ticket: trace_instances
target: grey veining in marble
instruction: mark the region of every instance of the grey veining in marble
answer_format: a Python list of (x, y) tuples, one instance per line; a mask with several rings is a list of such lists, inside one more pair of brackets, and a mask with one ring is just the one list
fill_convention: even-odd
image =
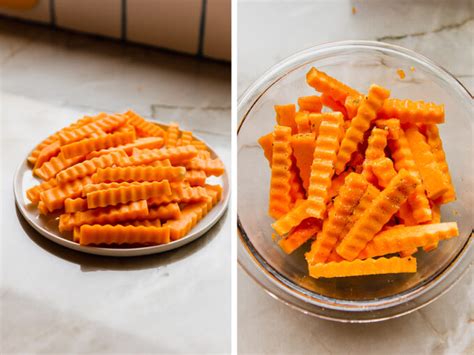
[(213, 146), (226, 165), (230, 168), (230, 69), (227, 65), (197, 60), (193, 58), (109, 42), (0, 19), (1, 189), (1, 236), (0, 241), (1, 279), (1, 318), (0, 353), (166, 353), (228, 353), (230, 349), (230, 212), (226, 213), (220, 221), (208, 234), (189, 245), (172, 252), (153, 256), (122, 259), (100, 257), (78, 253), (52, 243), (35, 232), (20, 216), (14, 206), (12, 183), (14, 170), (33, 146), (47, 135), (85, 114), (101, 111), (121, 111), (132, 108), (145, 116), (167, 122), (173, 120), (179, 121), (184, 129), (195, 131)]
[[(272, 1), (238, 0), (238, 91), (241, 95), (249, 85), (273, 65), (296, 52), (324, 42), (354, 39), (379, 40), (407, 47), (423, 54), (437, 62), (454, 74), (474, 95), (474, 1), (389, 1), (377, 0), (355, 1), (344, 0), (288, 1), (276, 0)], [(474, 354), (474, 279), (472, 266), (467, 275), (450, 291), (432, 304), (407, 316), (381, 323), (360, 325), (340, 324), (303, 315), (269, 296), (239, 268), (238, 283), (238, 325), (240, 353), (293, 354)], [(351, 13), (354, 6), (357, 13)]]

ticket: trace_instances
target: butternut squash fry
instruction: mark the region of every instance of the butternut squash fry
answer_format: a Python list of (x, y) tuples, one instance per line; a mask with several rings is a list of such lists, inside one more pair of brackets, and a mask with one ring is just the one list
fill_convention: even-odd
[(306, 76), (307, 83), (318, 91), (329, 96), (334, 100), (338, 101), (339, 103), (344, 104), (346, 97), (350, 95), (355, 96), (361, 95), (357, 91), (340, 82), (326, 74), (320, 71), (313, 67), (309, 71)]
[(443, 174), (424, 136), (418, 131), (417, 127), (412, 126), (405, 131), (406, 137), (408, 142), (418, 169), (420, 173), (424, 187), (425, 187), (428, 197), (433, 200), (437, 199), (449, 190), (449, 185), (447, 179)]
[(144, 137), (152, 136), (155, 137), (165, 137), (165, 131), (161, 127), (146, 120), (133, 111), (128, 111), (124, 114), (129, 118), (127, 122), (134, 126), (139, 136)]
[(393, 228), (379, 233), (372, 239), (358, 255), (358, 259), (363, 259), (400, 252), (411, 248), (420, 247), (431, 244), (436, 241), (448, 239), (458, 236), (459, 232), (456, 222), (449, 222), (447, 223), (431, 224)]
[(134, 182), (157, 181), (167, 180), (171, 182), (184, 180), (186, 171), (185, 167), (168, 167), (135, 166), (131, 167), (115, 167), (99, 168), (96, 173), (92, 176), (92, 180), (94, 183), (107, 182)]
[(291, 128), (285, 126), (277, 125), (274, 130), (273, 137), (272, 170), (270, 188), (270, 192), (269, 215), (276, 219), (286, 214), (289, 210), (291, 201), (290, 192), (290, 169), (292, 165), (291, 156), (292, 153), (290, 144), (291, 132)]
[(133, 142), (135, 139), (135, 131), (129, 131), (127, 132), (119, 132), (106, 135), (106, 136), (94, 138), (88, 138), (75, 142), (61, 146), (61, 152), (66, 159), (70, 159), (79, 156), (85, 156), (94, 150), (98, 150), (121, 145)]
[(94, 191), (87, 194), (86, 196), (89, 209), (109, 206), (147, 199), (157, 196), (164, 195), (171, 195), (170, 183), (166, 180), (158, 182), (147, 182), (132, 184), (125, 186), (103, 190)]
[(319, 220), (314, 218), (308, 218), (296, 227), (294, 229), (287, 237), (280, 240), (278, 244), (281, 248), (286, 254), (290, 254), (303, 245), (303, 244), (314, 236), (319, 232), (321, 228), (321, 224)]
[(427, 142), (436, 161), (444, 176), (444, 180), (447, 181), (448, 189), (442, 196), (438, 198), (438, 202), (443, 204), (451, 202), (456, 200), (456, 196), (454, 186), (453, 186), (450, 173), (442, 143), (438, 128), (435, 124), (426, 124), (425, 127), (425, 133), (427, 138)]
[(334, 201), (333, 207), (328, 214), (328, 218), (323, 221), (322, 229), (317, 238), (312, 244), (310, 252), (305, 255), (306, 259), (309, 264), (326, 262), (327, 259), (332, 250), (336, 245), (341, 237), (342, 240), (344, 228), (357, 205), (359, 201), (363, 196), (367, 188), (368, 184), (365, 178), (361, 174), (352, 173), (347, 176), (343, 185)]
[(313, 161), (311, 167), (311, 172), (308, 193), (308, 199), (312, 201), (313, 205), (311, 211), (315, 213), (307, 217), (322, 218), (326, 210), (326, 204), (328, 201), (328, 192), (334, 172), (334, 165), (336, 161), (336, 157), (339, 146), (339, 140), (343, 119), (341, 114), (334, 113), (331, 115), (327, 114), (320, 127), (313, 156)]
[(129, 244), (152, 245), (165, 244), (170, 242), (170, 229), (167, 227), (156, 227), (152, 226), (148, 227), (143, 226), (101, 225), (81, 225), (79, 232), (75, 237), (81, 245), (111, 245), (115, 244), (119, 245), (124, 244)]
[(387, 99), (384, 103), (379, 113), (379, 117), (388, 119), (391, 118), (398, 118), (402, 124), (416, 124), (414, 123), (437, 124), (444, 123), (444, 105), (439, 105), (432, 103), (427, 103), (423, 101), (402, 100), (396, 99)]
[(391, 258), (384, 258), (360, 260), (335, 262), (331, 262), (326, 264), (317, 264), (309, 265), (309, 273), (312, 278), (326, 278), (341, 277), (358, 276), (382, 274), (409, 273), (415, 273), (417, 268), (416, 259), (412, 257), (404, 258), (393, 257)]
[(73, 213), (67, 213), (60, 215), (59, 222), (59, 229), (61, 232), (68, 231), (72, 231), (76, 227), (86, 224), (113, 224), (125, 221), (137, 219), (144, 219), (148, 214), (148, 206), (145, 200), (141, 200), (127, 204), (77, 212)]

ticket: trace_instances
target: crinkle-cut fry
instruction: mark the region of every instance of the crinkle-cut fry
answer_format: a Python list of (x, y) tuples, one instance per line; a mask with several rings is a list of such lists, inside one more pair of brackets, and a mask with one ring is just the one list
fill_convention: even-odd
[(211, 198), (205, 201), (189, 204), (181, 210), (181, 218), (173, 220), (168, 220), (164, 225), (170, 227), (171, 240), (177, 240), (182, 238), (203, 218), (218, 201), (219, 196), (219, 192), (210, 187), (207, 187), (208, 193), (210, 194)]
[(340, 188), (344, 185), (345, 178), (350, 174), (350, 171), (344, 171), (343, 173), (339, 175), (332, 179), (331, 185), (328, 190), (328, 193), (329, 199), (336, 197), (339, 193)]
[(338, 154), (336, 164), (336, 173), (339, 174), (344, 170), (352, 155), (357, 149), (358, 144), (362, 142), (364, 138), (364, 133), (369, 129), (371, 121), (374, 120), (377, 115), (378, 110), (382, 107), (383, 103), (390, 95), (390, 91), (376, 85), (371, 85), (368, 95), (361, 103), (358, 109), (356, 116), (351, 120), (351, 124), (342, 140)]
[(387, 140), (388, 132), (382, 129), (378, 128), (373, 128), (370, 135), (368, 139), (368, 145), (365, 153), (366, 159), (370, 160), (374, 160), (385, 157), (385, 149), (387, 145)]
[(142, 200), (126, 204), (106, 207), (72, 213), (65, 213), (59, 216), (59, 228), (60, 232), (71, 231), (76, 227), (86, 224), (114, 224), (126, 221), (138, 219), (145, 219), (148, 215), (148, 206), (146, 200)]
[(438, 202), (443, 204), (451, 202), (456, 200), (456, 196), (454, 187), (452, 183), (451, 177), (441, 139), (437, 125), (433, 124), (426, 124), (425, 127), (425, 134), (427, 138), (427, 142), (436, 161), (448, 184), (448, 189), (442, 196), (438, 198)]
[(413, 124), (417, 123), (436, 124), (444, 123), (444, 119), (445, 115), (444, 110), (444, 105), (439, 105), (422, 101), (414, 101), (406, 99), (405, 100), (395, 99), (389, 99), (384, 102), (383, 106), (378, 114), (379, 118), (398, 118), (402, 124), (410, 123)]
[(292, 152), (290, 143), (291, 135), (291, 128), (286, 126), (276, 125), (273, 135), (273, 148), (271, 170), (270, 197), (269, 206), (269, 215), (276, 219), (284, 215), (289, 211), (291, 200), (290, 192), (291, 188), (290, 183), (291, 174), (290, 171), (292, 164)]
[(211, 159), (211, 155), (209, 151), (201, 150), (199, 150), (197, 156), (195, 157), (202, 159)]
[(127, 111), (124, 115), (128, 117), (128, 123), (134, 126), (139, 136), (144, 137), (152, 136), (155, 137), (165, 137), (165, 131), (158, 125), (148, 121), (143, 118), (136, 113), (132, 111)]
[(305, 219), (312, 217), (316, 213), (311, 209), (314, 209), (315, 205), (313, 201), (307, 200), (303, 200), (301, 203), (295, 204), (295, 206), (271, 225), (278, 235), (282, 236), (287, 234), (294, 228), (301, 224)]
[(362, 215), (366, 210), (370, 206), (380, 193), (380, 192), (373, 184), (368, 184), (367, 188), (364, 194), (361, 198), (350, 217), (343, 234), (344, 236), (349, 231), (357, 220), (359, 220)]
[(52, 135), (48, 137), (36, 146), (28, 158), (27, 157), (28, 162), (34, 165), (36, 162), (38, 156), (42, 149), (43, 149), (48, 145), (55, 141), (59, 140), (59, 133), (68, 130), (74, 129), (88, 123), (92, 122), (94, 119), (93, 117), (85, 116), (84, 117), (76, 121), (70, 125), (61, 129)]
[(296, 165), (299, 171), (299, 175), (302, 181), (303, 186), (305, 190), (308, 190), (311, 171), (311, 166), (313, 159), (314, 150), (316, 145), (316, 141), (314, 133), (306, 133), (302, 134), (296, 134), (291, 137), (291, 145)]
[(311, 210), (314, 214), (310, 217), (322, 218), (326, 210), (326, 204), (329, 198), (328, 192), (334, 172), (334, 165), (336, 161), (337, 152), (339, 147), (339, 138), (343, 119), (341, 114), (337, 114), (333, 113), (332, 115), (327, 115), (319, 128), (319, 134), (316, 141), (316, 145), (313, 156), (313, 161), (311, 167), (310, 181), (308, 191), (308, 199), (312, 201), (314, 206)]
[(177, 187), (171, 186), (171, 195), (153, 197), (147, 200), (149, 206), (156, 206), (174, 202), (185, 203), (191, 203), (203, 201), (207, 199), (208, 195), (207, 190), (203, 186), (189, 187)]
[(222, 198), (223, 190), (222, 186), (217, 184), (213, 185), (209, 184), (206, 184), (205, 187), (209, 197), (211, 198), (214, 205), (218, 203), (221, 199)]
[(127, 167), (115, 167), (99, 168), (96, 173), (92, 176), (92, 180), (94, 183), (107, 182), (133, 182), (156, 181), (168, 180), (169, 182), (180, 181), (184, 180), (186, 171), (185, 167), (163, 167), (141, 166), (131, 166)]
[(88, 195), (86, 196), (89, 209), (100, 207), (105, 207), (107, 206), (121, 204), (144, 199), (148, 199), (156, 196), (165, 195), (171, 195), (170, 183), (166, 180), (158, 182), (146, 182), (134, 184), (130, 184), (129, 186), (125, 186), (103, 190), (94, 191), (86, 194)]
[(195, 157), (185, 163), (184, 166), (189, 170), (201, 170), (205, 172), (206, 176), (220, 176), (224, 174), (225, 170), (224, 165), (221, 160), (217, 158), (215, 159), (203, 159)]
[(129, 161), (128, 156), (124, 151), (117, 151), (109, 154), (83, 161), (68, 168), (63, 170), (57, 174), (56, 178), (59, 183), (64, 183), (93, 174), (100, 168), (111, 167), (109, 166), (117, 165), (118, 166), (127, 165)]
[(387, 140), (388, 132), (382, 129), (377, 128), (373, 128), (368, 139), (367, 148), (365, 152), (365, 159), (363, 163), (363, 171), (362, 173), (366, 179), (370, 182), (375, 184), (377, 181), (377, 176), (373, 173), (372, 165), (375, 160), (381, 159), (385, 157), (385, 149), (387, 145)]
[(48, 209), (43, 201), (39, 201), (38, 205), (37, 206), (38, 210), (41, 215), (46, 215), (50, 213)]
[(308, 218), (299, 225), (293, 229), (291, 233), (285, 238), (281, 239), (278, 244), (281, 248), (286, 254), (290, 254), (303, 245), (307, 241), (317, 234), (315, 233), (320, 232), (321, 226), (320, 220), (313, 218)]
[(258, 141), (263, 150), (264, 155), (268, 162), (271, 168), (272, 157), (272, 153), (273, 147), (272, 148), (273, 142), (273, 132), (271, 132), (259, 138)]
[(170, 230), (168, 227), (140, 226), (135, 226), (131, 225), (127, 226), (117, 225), (97, 225), (83, 225), (81, 226), (77, 237), (79, 240), (80, 245), (115, 245), (128, 244), (155, 245), (166, 244), (170, 242)]
[(180, 132), (178, 123), (173, 122), (168, 125), (168, 127), (166, 137), (165, 146), (168, 147), (176, 147), (177, 145), (179, 134)]
[(205, 143), (199, 140), (194, 139), (191, 143), (191, 145), (195, 146), (198, 150), (208, 150), (208, 148)]
[(346, 109), (343, 104), (333, 99), (330, 95), (326, 94), (322, 94), (324, 95), (321, 95), (321, 100), (323, 105), (330, 108), (333, 111), (342, 113), (345, 119), (347, 117), (347, 113)]
[(388, 254), (397, 253), (411, 248), (420, 247), (431, 244), (436, 241), (448, 239), (458, 236), (459, 233), (456, 221), (447, 223), (429, 224), (413, 226), (407, 226), (398, 228), (394, 228), (378, 233), (365, 247), (358, 255), (359, 260)]
[(157, 160), (162, 160), (169, 159), (173, 165), (179, 165), (197, 156), (198, 152), (198, 149), (192, 145), (187, 146), (173, 147), (169, 148), (153, 149), (154, 150), (144, 149), (138, 150), (138, 154), (134, 154), (130, 157), (131, 165), (145, 165), (153, 162)]
[(37, 159), (40, 153), (44, 148), (58, 140), (57, 133), (48, 137), (35, 147), (28, 158), (27, 159), (28, 162), (34, 166), (35, 164), (36, 166)]
[(53, 178), (61, 171), (67, 168), (84, 160), (85, 156), (78, 156), (70, 159), (66, 159), (62, 153), (59, 153), (59, 155), (50, 159), (49, 161), (44, 163), (41, 168), (33, 170), (33, 174), (39, 177), (43, 180), (49, 180)]
[(105, 116), (98, 119), (88, 124), (79, 127), (75, 129), (71, 130), (64, 131), (59, 134), (59, 139), (61, 146), (69, 144), (83, 139), (89, 137), (94, 133), (99, 132), (103, 133), (107, 133), (112, 131), (118, 127), (124, 124), (128, 117), (121, 115), (105, 115)]
[(295, 120), (296, 110), (295, 105), (293, 104), (289, 104), (287, 105), (275, 105), (274, 107), (276, 114), (276, 121), (278, 125), (283, 126), (290, 127), (293, 134), (297, 132), (297, 128)]
[(311, 133), (311, 127), (309, 117), (309, 113), (305, 111), (300, 111), (295, 114), (295, 121), (298, 133)]
[(92, 182), (90, 177), (86, 175), (86, 177), (69, 182), (65, 184), (59, 185), (44, 191), (40, 192), (40, 198), (50, 213), (51, 212), (63, 208), (64, 202), (67, 198), (75, 198), (80, 196), (82, 192), (83, 187), (88, 184)]
[(98, 150), (112, 147), (122, 145), (133, 142), (135, 139), (135, 131), (129, 131), (127, 132), (119, 132), (105, 135), (107, 136), (92, 138), (88, 138), (75, 142), (65, 145), (61, 146), (61, 152), (66, 159), (72, 158), (78, 156), (85, 156), (94, 150)]
[(43, 182), (42, 183), (31, 188), (26, 191), (26, 195), (29, 200), (34, 204), (37, 204), (40, 200), (40, 194), (41, 192), (57, 186), (58, 184), (57, 180), (54, 178), (51, 179)]
[(360, 95), (357, 91), (338, 81), (332, 77), (323, 72), (319, 71), (314, 67), (309, 70), (306, 76), (307, 83), (318, 91), (329, 96), (343, 105), (347, 96), (358, 96)]
[(87, 199), (82, 197), (79, 197), (75, 198), (68, 198), (64, 201), (64, 205), (65, 213), (72, 213), (77, 212), (84, 211), (88, 209), (87, 203)]
[[(421, 181), (421, 177), (416, 164), (411, 150), (403, 129), (399, 129), (399, 136), (397, 140), (389, 140), (389, 146), (392, 158), (394, 162), (395, 169), (398, 171), (405, 169), (415, 176)], [(419, 184), (415, 190), (415, 192), (409, 196), (408, 201), (412, 212), (412, 216), (408, 216), (406, 207), (401, 207), (402, 218), (410, 224), (413, 219), (414, 224), (427, 222), (431, 220), (432, 216), (428, 199), (425, 193), (425, 188), (423, 184)]]
[(91, 183), (84, 186), (82, 192), (82, 197), (86, 197), (88, 193), (101, 190), (106, 190), (121, 187), (127, 187), (133, 185), (138, 185), (141, 183), (137, 182), (122, 182), (100, 183), (92, 183), (91, 179)]
[(342, 234), (349, 219), (357, 205), (367, 189), (368, 184), (366, 180), (361, 174), (351, 173), (346, 177), (344, 184), (341, 188), (338, 195), (334, 201), (333, 207), (328, 213), (328, 218), (323, 221), (322, 229), (317, 238), (312, 244), (310, 252), (305, 255), (309, 264), (325, 262), (338, 241), (343, 238)]
[(347, 96), (344, 103), (344, 106), (346, 110), (348, 119), (351, 119), (356, 116), (359, 106), (363, 99), (363, 95), (357, 95), (355, 96)]
[(139, 138), (132, 142), (127, 144), (91, 152), (87, 155), (87, 159), (91, 159), (99, 156), (109, 154), (113, 152), (123, 150), (128, 154), (126, 155), (131, 155), (134, 149), (158, 149), (162, 147), (164, 143), (163, 138), (159, 137), (142, 137), (144, 138)]
[(385, 258), (335, 262), (332, 262), (324, 264), (317, 264), (309, 265), (309, 273), (312, 278), (327, 278), (342, 277), (359, 276), (385, 274), (410, 273), (415, 273), (417, 269), (416, 258), (412, 257), (403, 258), (395, 257)]
[(189, 184), (193, 187), (200, 186), (204, 186), (206, 181), (207, 176), (205, 172), (201, 170), (189, 170), (191, 171), (186, 171), (184, 181), (189, 182)]
[(311, 96), (305, 96), (299, 97), (297, 101), (300, 111), (305, 111), (309, 112), (320, 113), (322, 108), (322, 104), (321, 99), (319, 96), (313, 95)]
[(405, 202), (409, 195), (414, 191), (419, 180), (405, 170), (401, 170), (391, 181), (389, 185), (380, 193), (354, 224), (347, 234), (336, 249), (337, 253), (346, 260), (354, 260), (360, 252), (366, 245), (382, 228), (398, 210), (403, 202)]
[(177, 219), (181, 217), (181, 211), (178, 203), (168, 203), (170, 204), (156, 206), (154, 207), (150, 207), (148, 211), (148, 215), (140, 216), (136, 219), (143, 220), (151, 220), (158, 219), (162, 220)]
[(405, 131), (406, 138), (408, 143), (417, 167), (421, 176), (422, 181), (429, 198), (433, 200), (437, 199), (449, 190), (449, 185), (446, 176), (444, 176), (431, 150), (422, 133), (419, 132), (417, 128), (412, 126)]
[(394, 168), (393, 163), (390, 159), (386, 157), (381, 158), (370, 162), (371, 169), (373, 173), (377, 179), (379, 185), (384, 188), (388, 186), (390, 182), (397, 174)]
[(150, 220), (135, 220), (137, 221), (118, 223), (121, 225), (125, 226), (129, 225), (136, 226), (155, 227), (161, 227), (162, 225), (161, 220), (159, 219), (152, 219)]
[[(98, 130), (91, 133), (91, 134), (87, 136), (91, 138), (99, 137), (107, 135), (107, 133), (100, 129), (98, 129)], [(124, 126), (121, 126), (119, 129), (115, 130), (115, 132), (123, 131)], [(128, 126), (131, 127), (133, 130), (133, 127), (132, 126)]]
[(155, 167), (172, 167), (172, 165), (169, 159), (164, 159), (166, 160), (158, 160), (153, 162), (149, 164), (148, 165), (148, 166)]
[(190, 145), (193, 139), (193, 136), (192, 132), (188, 131), (181, 131), (181, 137), (179, 142), (179, 146), (183, 146)]
[(392, 119), (378, 119), (374, 121), (376, 127), (388, 131), (388, 139), (393, 140), (395, 140), (399, 138), (399, 133), (401, 128), (400, 124), (400, 120), (395, 118), (390, 118)]
[(48, 145), (41, 150), (38, 156), (34, 166), (34, 170), (40, 168), (43, 164), (59, 154), (60, 150), (60, 145), (59, 141), (54, 141), (54, 142)]

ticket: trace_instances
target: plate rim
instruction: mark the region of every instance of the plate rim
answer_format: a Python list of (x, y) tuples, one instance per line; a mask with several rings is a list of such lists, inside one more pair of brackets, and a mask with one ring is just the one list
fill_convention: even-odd
[[(124, 257), (144, 256), (166, 252), (179, 248), (192, 242), (205, 234), (220, 220), (227, 209), (230, 198), (230, 184), (227, 166), (223, 175), (221, 176), (223, 188), (223, 197), (213, 209), (217, 207), (217, 212), (213, 218), (199, 230), (193, 232), (192, 230), (184, 237), (178, 240), (165, 244), (141, 247), (127, 248), (115, 248), (88, 246), (82, 246), (77, 243), (67, 239), (43, 228), (28, 216), (26, 209), (26, 204), (21, 204), (21, 198), (25, 192), (20, 184), (20, 172), (24, 169), (33, 172), (25, 157), (21, 162), (16, 169), (13, 180), (13, 189), (15, 200), (15, 204), (23, 217), (31, 227), (41, 235), (51, 241), (64, 247), (83, 253), (103, 256)], [(212, 146), (198, 136), (193, 134), (195, 138), (205, 143), (211, 152), (215, 157), (220, 158)], [(146, 119), (151, 123), (156, 124), (162, 127), (167, 127), (168, 125), (161, 122)]]

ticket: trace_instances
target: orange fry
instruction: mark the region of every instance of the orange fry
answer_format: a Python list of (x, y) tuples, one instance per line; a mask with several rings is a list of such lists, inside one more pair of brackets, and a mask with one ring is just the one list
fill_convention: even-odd
[(167, 227), (147, 227), (143, 226), (101, 225), (82, 225), (78, 234), (74, 239), (78, 239), (81, 245), (111, 245), (115, 244), (119, 245), (124, 244), (129, 244), (152, 245), (165, 244), (170, 242), (170, 229)]
[(335, 262), (332, 262), (324, 264), (317, 264), (309, 265), (309, 273), (312, 278), (326, 278), (341, 277), (358, 276), (382, 274), (411, 273), (415, 273), (417, 268), (416, 259), (412, 257), (403, 258), (393, 257), (391, 258), (384, 258), (360, 260)]

